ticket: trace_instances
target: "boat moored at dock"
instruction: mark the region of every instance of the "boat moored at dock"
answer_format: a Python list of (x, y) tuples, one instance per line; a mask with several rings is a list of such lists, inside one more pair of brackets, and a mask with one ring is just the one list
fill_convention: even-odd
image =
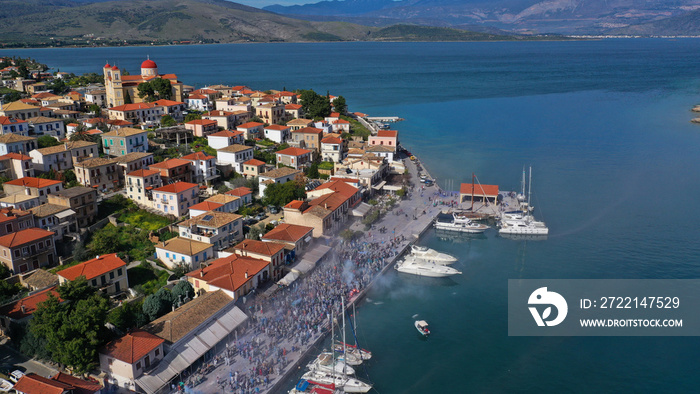
[(462, 274), (462, 272), (447, 266), (424, 261), (408, 255), (404, 260), (396, 264), (395, 269), (399, 272), (420, 276), (431, 277), (445, 277)]
[(488, 225), (473, 222), (472, 220), (466, 217), (452, 214), (452, 221), (443, 221), (439, 216), (436, 220), (434, 225), (436, 229), (453, 231), (476, 234), (485, 232), (489, 227)]
[(411, 245), (411, 255), (419, 259), (431, 262), (438, 264), (447, 265), (451, 264), (457, 261), (457, 258), (451, 255), (444, 253), (439, 252), (433, 249), (428, 248), (423, 246)]

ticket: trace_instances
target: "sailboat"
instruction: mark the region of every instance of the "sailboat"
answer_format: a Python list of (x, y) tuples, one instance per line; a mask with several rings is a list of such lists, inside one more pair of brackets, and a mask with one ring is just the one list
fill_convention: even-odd
[[(313, 371), (314, 370), (325, 372), (333, 372), (348, 375), (354, 375), (355, 371), (345, 359), (344, 354), (339, 354), (337, 358), (334, 351), (324, 351), (317, 358), (308, 364), (307, 368)], [(334, 326), (333, 311), (331, 311), (331, 341), (334, 342)]]
[(531, 190), (532, 168), (530, 167), (529, 175), (528, 190), (527, 205), (524, 213), (521, 218), (505, 215), (501, 218), (500, 225), (499, 234), (526, 235), (548, 235), (548, 228), (544, 222), (535, 220), (531, 213), (530, 205), (531, 195)]

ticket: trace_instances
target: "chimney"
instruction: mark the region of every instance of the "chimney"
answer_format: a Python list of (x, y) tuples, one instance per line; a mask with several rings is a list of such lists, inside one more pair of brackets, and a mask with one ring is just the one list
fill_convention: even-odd
[(245, 277), (247, 280), (248, 276), (249, 276), (247, 270), (245, 273)]
[(203, 268), (200, 272), (200, 276), (202, 279), (204, 275), (203, 272)]
[(27, 312), (26, 311), (25, 305), (21, 305), (21, 310), (23, 314)]
[(66, 142), (64, 142), (64, 146), (67, 151), (68, 148), (68, 143)]

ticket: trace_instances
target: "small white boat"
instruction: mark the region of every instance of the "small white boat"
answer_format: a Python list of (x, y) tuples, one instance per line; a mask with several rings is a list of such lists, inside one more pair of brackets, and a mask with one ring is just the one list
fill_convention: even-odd
[(350, 378), (343, 374), (339, 374), (335, 373), (318, 371), (310, 371), (302, 375), (302, 379), (319, 383), (325, 385), (334, 385), (334, 387), (342, 389), (346, 393), (366, 393), (372, 389), (371, 385), (365, 382), (355, 378)]
[(349, 365), (353, 366), (357, 366), (361, 364), (363, 360), (360, 355), (352, 351), (352, 349), (348, 349), (344, 352), (342, 344), (336, 344), (332, 346), (336, 354), (336, 359)]
[(430, 335), (430, 331), (427, 322), (423, 320), (415, 320), (414, 325), (418, 331), (420, 333), (424, 336), (426, 336)]
[(461, 272), (453, 268), (443, 265), (427, 262), (416, 258), (412, 256), (407, 256), (403, 261), (396, 264), (395, 269), (400, 272), (419, 276), (432, 277), (446, 277), (461, 274)]
[(354, 375), (355, 371), (352, 367), (341, 361), (335, 358), (331, 352), (323, 352), (313, 361), (306, 366), (311, 370), (316, 370), (326, 372), (332, 372), (339, 373), (347, 375)]
[(13, 389), (13, 385), (10, 381), (0, 378), (0, 392), (8, 392)]
[[(356, 345), (350, 344), (345, 344), (347, 352), (352, 354), (356, 356), (362, 360), (367, 360), (371, 359), (372, 355), (371, 351), (364, 349), (360, 348), (358, 349)], [(339, 342), (340, 349), (342, 349), (338, 351), (342, 352), (343, 342)], [(357, 323), (354, 323), (355, 328)], [(354, 304), (353, 307), (354, 309)]]
[(445, 222), (437, 220), (434, 225), (436, 229), (462, 232), (469, 233), (476, 233), (474, 234), (482, 233), (490, 227), (488, 225), (472, 222), (469, 218), (453, 214), (452, 220), (448, 222)]
[(533, 220), (531, 216), (528, 216), (522, 219), (511, 219), (501, 220), (500, 225), (499, 234), (526, 235), (548, 235), (548, 228), (544, 222)]
[(424, 246), (411, 245), (411, 255), (419, 259), (420, 259), (436, 263), (437, 264), (449, 265), (457, 261), (457, 258), (451, 255), (445, 253), (437, 252), (436, 250), (428, 248)]

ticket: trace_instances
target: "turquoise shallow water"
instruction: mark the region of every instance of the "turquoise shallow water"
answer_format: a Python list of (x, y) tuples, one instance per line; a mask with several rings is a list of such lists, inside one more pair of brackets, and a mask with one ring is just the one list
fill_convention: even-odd
[[(689, 109), (698, 101), (700, 40), (680, 40), (619, 40), (576, 42), (503, 43), (357, 43), (241, 45), (0, 51), (0, 55), (30, 56), (68, 72), (99, 72), (106, 59), (134, 73), (147, 54), (158, 63), (162, 72), (175, 72), (183, 82), (200, 87), (207, 83), (245, 84), (255, 89), (310, 88), (346, 97), (352, 110), (378, 115), (396, 115), (408, 119), (395, 125), (405, 146), (418, 154), (443, 187), (469, 180), (474, 171), (482, 183), (499, 184), (503, 190), (517, 190), (523, 165), (533, 165), (533, 203), (550, 228), (550, 237), (544, 242), (509, 241), (488, 232), (485, 238), (447, 240), (429, 231), (420, 243), (461, 257), (458, 266), (465, 274), (452, 280), (414, 280), (390, 272), (370, 293), (358, 312), (361, 340), (375, 355), (368, 368), (378, 393), (552, 392), (696, 392), (700, 380), (694, 369), (700, 344), (697, 338), (516, 338), (507, 336), (507, 278), (700, 278), (700, 247), (697, 241), (700, 166), (697, 159), (700, 142), (700, 126), (692, 124)], [(420, 341), (411, 323), (414, 313), (430, 322), (434, 333), (428, 341)]]

